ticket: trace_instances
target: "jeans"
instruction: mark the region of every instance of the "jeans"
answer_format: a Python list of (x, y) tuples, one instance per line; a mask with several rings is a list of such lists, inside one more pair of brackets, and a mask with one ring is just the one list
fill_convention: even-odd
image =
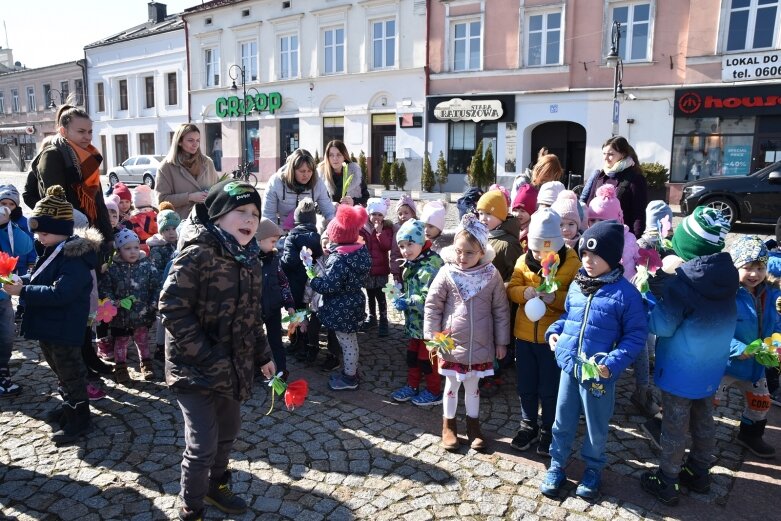
[(15, 335), (14, 312), (11, 300), (10, 298), (4, 298), (0, 300), (0, 368), (7, 368), (12, 354), (13, 343)]
[(550, 431), (554, 421), (556, 410), (556, 400), (559, 386), (560, 370), (557, 365), (554, 354), (547, 344), (539, 344), (517, 339), (515, 356), (517, 376), (517, 391), (521, 404), (521, 415), (523, 423), (528, 423), (537, 429), (538, 411), (540, 403), (542, 408), (542, 426), (544, 430)]

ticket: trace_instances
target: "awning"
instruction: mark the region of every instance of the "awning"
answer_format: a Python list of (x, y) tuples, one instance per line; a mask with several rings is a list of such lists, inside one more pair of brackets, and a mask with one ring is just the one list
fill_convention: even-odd
[(24, 134), (31, 135), (35, 133), (35, 128), (32, 124), (27, 126), (5, 127), (0, 127), (0, 135), (5, 134)]

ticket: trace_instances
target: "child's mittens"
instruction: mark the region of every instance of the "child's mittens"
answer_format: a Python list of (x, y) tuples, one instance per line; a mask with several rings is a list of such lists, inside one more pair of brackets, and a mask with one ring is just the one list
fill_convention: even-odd
[(399, 298), (394, 301), (394, 306), (396, 310), (400, 311), (404, 311), (408, 309), (408, 303), (406, 299), (402, 298)]
[(539, 295), (538, 294), (537, 292), (533, 287), (529, 286), (524, 290), (523, 295), (525, 300), (531, 300)]
[(546, 304), (550, 304), (554, 301), (555, 297), (555, 293), (540, 293), (539, 296), (542, 301)]

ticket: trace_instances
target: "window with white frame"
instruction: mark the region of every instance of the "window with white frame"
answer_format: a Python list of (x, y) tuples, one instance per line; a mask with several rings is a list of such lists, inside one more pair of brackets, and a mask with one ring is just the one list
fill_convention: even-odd
[[(621, 24), (620, 29), (621, 37), (618, 51), (621, 58), (624, 62), (639, 61), (649, 61), (651, 57), (651, 38), (653, 21), (651, 15), (653, 3), (647, 2), (624, 3), (611, 5), (611, 24), (616, 21)], [(610, 44), (611, 31), (607, 30), (607, 47), (609, 50)]]
[(325, 29), (323, 33), (323, 74), (329, 74), (344, 73), (344, 58), (345, 52), (344, 27), (333, 28)]
[(726, 41), (726, 51), (740, 51), (744, 50), (772, 48), (777, 40), (777, 36), (781, 22), (779, 15), (781, 0), (726, 0), (728, 4), (728, 17)]
[(389, 19), (388, 20), (376, 21), (371, 23), (372, 39), (372, 69), (378, 69), (396, 67), (396, 19)]
[(103, 82), (99, 82), (96, 84), (97, 98), (97, 112), (101, 113), (105, 111), (105, 88)]
[(252, 81), (254, 82), (258, 80), (258, 56), (257, 41), (249, 41), (241, 43), (241, 65), (245, 72), (245, 77), (246, 81)]
[(19, 96), (18, 89), (11, 89), (12, 103), (12, 112), (15, 113), (19, 113), (21, 112), (20, 105), (20, 101)]
[(298, 77), (298, 35), (293, 34), (291, 35), (284, 35), (279, 37), (279, 60), (280, 66), (279, 79), (288, 79)]
[(173, 106), (178, 104), (178, 89), (177, 74), (176, 72), (166, 73), (167, 95), (167, 105)]
[(453, 24), (453, 71), (481, 70), (481, 24), (480, 20), (470, 20)]
[(562, 12), (560, 9), (552, 12), (534, 13), (527, 16), (526, 31), (526, 66), (545, 66), (561, 64), (562, 48), (562, 36), (563, 32), (562, 23)]
[(204, 50), (205, 87), (209, 87), (220, 86), (220, 63), (219, 50), (216, 48), (208, 48)]
[(35, 90), (33, 86), (29, 86), (26, 88), (27, 96), (27, 112), (33, 112), (37, 111), (35, 96)]

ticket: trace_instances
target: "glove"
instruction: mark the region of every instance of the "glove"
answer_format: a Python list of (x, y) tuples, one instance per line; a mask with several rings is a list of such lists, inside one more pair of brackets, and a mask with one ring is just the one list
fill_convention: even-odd
[(317, 277), (317, 274), (315, 268), (311, 266), (306, 268), (306, 273), (309, 280), (311, 280)]
[(403, 298), (399, 298), (394, 301), (394, 304), (395, 308), (399, 311), (404, 311), (408, 309), (408, 302)]

